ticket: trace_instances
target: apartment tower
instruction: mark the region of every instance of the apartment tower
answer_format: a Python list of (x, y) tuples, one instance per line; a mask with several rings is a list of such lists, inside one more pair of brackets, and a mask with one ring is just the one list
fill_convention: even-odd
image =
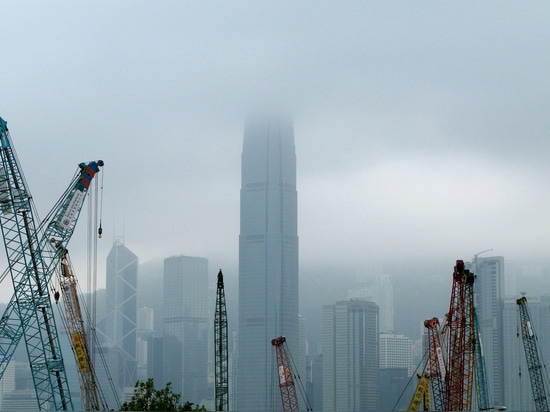
[(239, 259), (239, 315), (237, 405), (233, 405), (235, 410), (244, 411), (275, 410), (280, 409), (280, 397), (275, 375), (271, 339), (285, 335), (290, 352), (298, 359), (298, 247), (297, 224), (296, 158), (292, 120), (283, 116), (250, 117), (246, 122), (242, 155), (242, 172), (240, 214)]

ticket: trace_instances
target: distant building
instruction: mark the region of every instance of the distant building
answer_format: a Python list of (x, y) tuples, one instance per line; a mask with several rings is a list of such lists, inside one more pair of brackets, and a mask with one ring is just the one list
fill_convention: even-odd
[(401, 334), (391, 333), (381, 333), (379, 337), (380, 369), (395, 368), (404, 368), (407, 370), (408, 376), (411, 376), (414, 370), (412, 359), (413, 359), (413, 344), (411, 339)]
[(339, 301), (334, 305), (323, 306), (322, 321), (323, 363), (323, 411), (356, 411), (367, 412), (379, 410), (379, 391), (378, 387), (379, 371), (378, 306), (372, 302), (357, 300)]
[(487, 378), (490, 395), (495, 405), (504, 405), (504, 383), (503, 330), (503, 312), (505, 292), (504, 287), (504, 257), (490, 257), (486, 258), (476, 257), (468, 266), (476, 276), (474, 287), (474, 296), (477, 315), (480, 327), (487, 373)]
[(413, 383), (409, 385), (410, 377), (406, 368), (384, 368), (379, 370), (379, 387), (380, 411), (388, 411), (407, 410), (413, 395), (417, 380), (412, 381)]
[(292, 120), (284, 116), (250, 117), (245, 127), (242, 157), (242, 178), (240, 212), (239, 259), (239, 316), (237, 404), (233, 403), (231, 408), (243, 412), (280, 409), (280, 397), (274, 395), (280, 391), (274, 375), (273, 357), (271, 339), (285, 335), (292, 356), (299, 357), (298, 278), (297, 194), (296, 187), (296, 160)]
[(5, 395), (15, 390), (16, 389), (15, 384), (15, 360), (11, 359), (8, 363), (4, 372), (1, 380), (0, 378), (0, 410), (4, 410), (3, 407), (3, 400)]
[(349, 291), (348, 298), (353, 299), (362, 299), (372, 301), (379, 306), (379, 328), (380, 332), (390, 332), (394, 331), (394, 297), (393, 284), (390, 275), (378, 275), (371, 285), (357, 290)]
[(208, 365), (209, 308), (208, 295), (208, 259), (200, 257), (175, 256), (164, 259), (164, 300), (163, 323), (164, 334), (163, 345), (163, 356), (164, 360), (163, 377), (166, 382), (171, 381), (175, 392), (182, 394), (182, 400), (198, 404), (209, 396), (207, 375)]
[(106, 268), (106, 314), (98, 323), (98, 333), (104, 346), (110, 348), (109, 353), (113, 361), (109, 363), (110, 371), (114, 384), (118, 387), (119, 395), (122, 396), (125, 387), (134, 387), (137, 377), (136, 371), (137, 363), (136, 355), (137, 333), (137, 291), (138, 257), (133, 253), (120, 241), (116, 239), (107, 257)]

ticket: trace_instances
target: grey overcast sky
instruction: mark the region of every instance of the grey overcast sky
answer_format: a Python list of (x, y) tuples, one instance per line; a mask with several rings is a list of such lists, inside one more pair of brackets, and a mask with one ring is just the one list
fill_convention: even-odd
[[(274, 1), (130, 1), (2, 1), (0, 9), (0, 115), (6, 120), (37, 207), (44, 216), (67, 185), (79, 161), (104, 159), (103, 230), (99, 255), (100, 273), (114, 237), (124, 236), (124, 243), (144, 262), (153, 258), (182, 254), (208, 257), (216, 266), (238, 265), (240, 163), (245, 113), (262, 104), (282, 106), (293, 114), (298, 167), (300, 264), (362, 265), (399, 259), (449, 259), (450, 271), (454, 260), (488, 249), (511, 260), (545, 260), (550, 246), (550, 115), (550, 1), (468, 1), (460, 2)], [(85, 256), (86, 222), (83, 216), (71, 247), (72, 256)]]

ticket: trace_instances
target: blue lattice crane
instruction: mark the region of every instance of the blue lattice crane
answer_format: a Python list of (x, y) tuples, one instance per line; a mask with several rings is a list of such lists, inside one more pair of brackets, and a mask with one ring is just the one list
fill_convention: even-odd
[(20, 340), (24, 337), (39, 409), (44, 410), (72, 410), (72, 404), (50, 297), (49, 283), (59, 264), (68, 242), (72, 236), (91, 180), (104, 163), (100, 161), (80, 164), (79, 169), (69, 187), (52, 211), (44, 228), (36, 226), (34, 205), (12, 144), (6, 122), (0, 117), (0, 222), (9, 269), (14, 289), (14, 293), (0, 321), (0, 379)]

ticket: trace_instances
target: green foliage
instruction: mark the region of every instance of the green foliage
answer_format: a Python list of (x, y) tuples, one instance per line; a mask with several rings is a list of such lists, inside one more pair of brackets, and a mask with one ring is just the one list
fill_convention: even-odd
[(130, 402), (125, 402), (122, 406), (121, 411), (206, 411), (205, 405), (197, 405), (193, 408), (194, 403), (188, 401), (181, 405), (181, 394), (174, 393), (172, 389), (172, 383), (168, 382), (164, 388), (159, 390), (155, 389), (153, 378), (150, 378), (145, 382), (138, 380), (135, 385), (134, 393)]

